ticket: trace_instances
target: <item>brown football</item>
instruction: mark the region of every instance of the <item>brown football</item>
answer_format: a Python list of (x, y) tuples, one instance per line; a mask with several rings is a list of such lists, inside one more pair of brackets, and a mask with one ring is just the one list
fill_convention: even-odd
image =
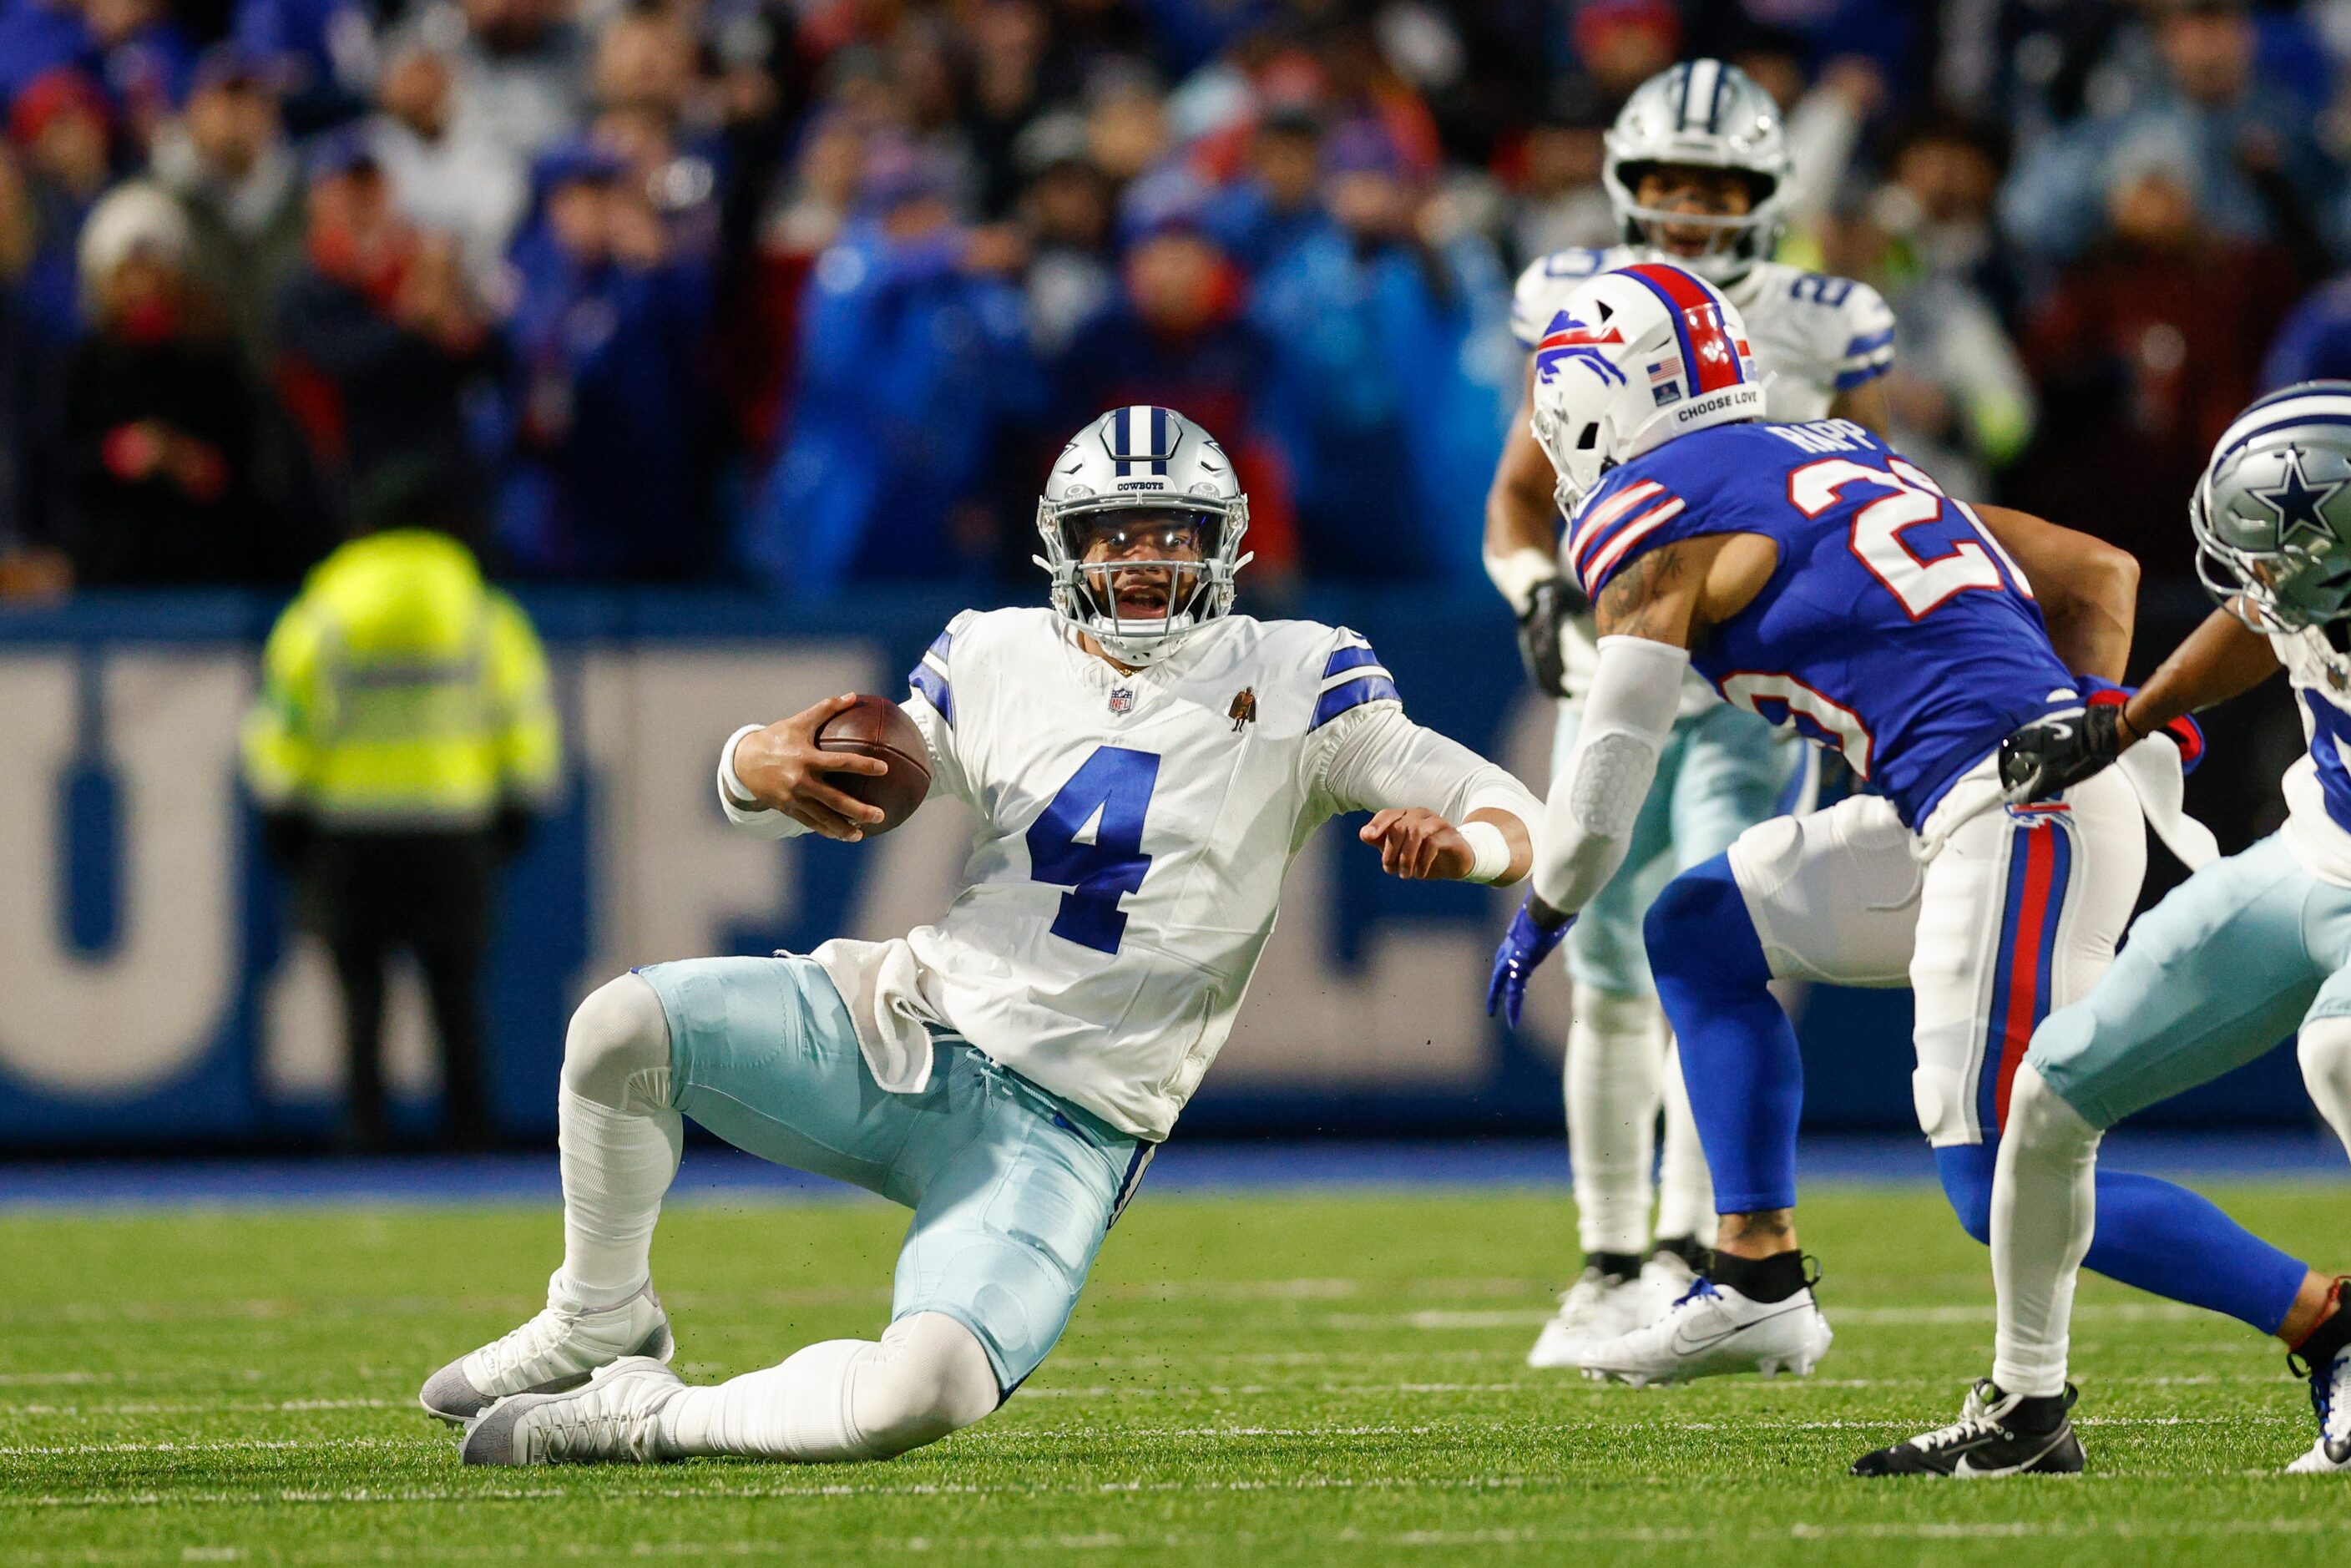
[(889, 773), (872, 776), (845, 772), (827, 774), (828, 781), (859, 801), (881, 807), (886, 814), (882, 823), (862, 826), (867, 838), (892, 831), (910, 817), (925, 798), (931, 782), (927, 748), (918, 727), (896, 704), (883, 696), (860, 695), (854, 706), (829, 719), (818, 732), (817, 744), (821, 750), (854, 753), (880, 758), (890, 765)]

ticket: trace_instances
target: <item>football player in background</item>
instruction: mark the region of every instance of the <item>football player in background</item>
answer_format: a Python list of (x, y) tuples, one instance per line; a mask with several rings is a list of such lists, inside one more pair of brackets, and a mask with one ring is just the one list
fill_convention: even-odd
[[(2007, 1475), (2031, 1470), (2074, 1398), (2067, 1375), (2069, 1321), (2076, 1277), (2107, 1195), (2095, 1159), (2103, 1131), (2126, 1116), (2253, 1060), (2295, 1031), (2305, 1086), (2337, 1136), (2351, 1137), (2351, 382), (2294, 385), (2252, 404), (2221, 437), (2189, 509), (2207, 585), (2222, 604), (2135, 695), (2022, 729), (2002, 749), (2010, 799), (2022, 803), (2057, 795), (2097, 775), (2139, 737), (2286, 671), (2303, 715), (2309, 749), (2285, 774), (2286, 825), (2240, 854), (2208, 863), (2136, 923), (2122, 954), (2085, 997), (2043, 1021), (2015, 1074), (1992, 1199), (1991, 1248), (2000, 1303), (1994, 1368), (1970, 1393), (1959, 1422), (1862, 1458), (1859, 1474)], [(2322, 1474), (2351, 1469), (2351, 1315), (2340, 1312), (2342, 1282), (2280, 1257), (2257, 1277), (2269, 1311), (2255, 1325), (2277, 1335), (2308, 1382), (2319, 1433), (2289, 1470)], [(2241, 1260), (2188, 1228), (2174, 1237), (2174, 1269), (2185, 1276), (2238, 1268)]]
[[(2122, 673), (2133, 623), (2136, 568), (2123, 551), (2017, 512), (1950, 501), (1929, 477), (1852, 422), (1767, 424), (1737, 310), (1694, 275), (1651, 263), (1595, 278), (1569, 299), (1537, 364), (1536, 434), (1559, 472), (1572, 569), (1596, 604), (1600, 658), (1575, 747), (1551, 791), (1533, 890), (1497, 955), (1491, 1002), (1515, 1016), (1526, 979), (1619, 865), (1639, 799), (1671, 734), (1685, 672), (1697, 667), (1728, 700), (1836, 749), (1874, 789), (1810, 816), (1773, 819), (1667, 886), (1645, 921), (1650, 964), (1674, 1029), (1721, 1218), (1712, 1269), (1659, 1321), (1585, 1350), (1586, 1372), (1641, 1385), (1741, 1370), (1808, 1372), (1831, 1343), (1794, 1228), (1795, 1148), (1802, 1072), (1792, 1029), (1768, 988), (1782, 977), (1914, 990), (1915, 1100), (1947, 1193), (1971, 1235), (1988, 1238), (1992, 1170), (2015, 1063), (2047, 1009), (2080, 998), (2111, 959), (2142, 880), (2146, 821), (2192, 864), (2211, 856), (2210, 836), (2178, 813), (2183, 737), (2161, 732), (2043, 807), (2006, 808), (1996, 755), (2004, 738), (2038, 719), (2072, 715)], [(2295, 1286), (2308, 1272), (2192, 1193), (2141, 1176), (2102, 1175), (2091, 1267), (2156, 1293), (2273, 1325), (2273, 1280)], [(1638, 378), (1640, 366), (1670, 356), (1682, 368), (1688, 395), (1659, 407)], [(2067, 1433), (2037, 1453), (2037, 1469), (2079, 1469), (2080, 1452)], [(2182, 1271), (2177, 1238), (2198, 1236), (2211, 1267)]]
[[(645, 1461), (717, 1454), (808, 1461), (884, 1458), (982, 1419), (1028, 1378), (1060, 1335), (1102, 1239), (1224, 1042), (1273, 922), (1283, 873), (1317, 824), (1343, 811), (1374, 810), (1360, 835), (1396, 876), (1507, 883), (1526, 873), (1540, 803), (1509, 774), (1405, 718), (1395, 683), (1364, 639), (1341, 628), (1230, 614), (1249, 507), (1218, 444), (1172, 410), (1118, 408), (1082, 429), (1056, 460), (1038, 511), (1053, 607), (958, 614), (914, 670), (905, 707), (927, 748), (934, 790), (959, 797), (979, 819), (966, 886), (939, 923), (883, 944), (831, 940), (808, 956), (720, 957), (652, 966), (606, 984), (571, 1019), (559, 1096), (566, 1244), (544, 1313), (435, 1374), (421, 1396), (428, 1410), (466, 1423), (466, 1462)], [(686, 1386), (666, 1364), (673, 1339), (649, 1276), (650, 1235), (677, 1165), (684, 1115), (752, 1154), (873, 1190), (914, 1210), (897, 1269), (892, 1321), (879, 1341), (831, 1340), (717, 1386)], [(882, 761), (819, 751), (816, 734), (848, 698), (729, 737), (717, 759), (720, 805), (749, 833), (855, 840), (883, 815), (825, 781), (828, 772), (882, 772)]]
[[(1528, 392), (1489, 491), (1485, 553), (1489, 572), (1517, 614), (1528, 671), (1541, 691), (1562, 699), (1554, 742), (1555, 772), (1572, 750), (1596, 660), (1590, 604), (1561, 568), (1553, 469), (1531, 433), (1533, 358), (1562, 303), (1593, 275), (1640, 261), (1668, 261), (1709, 279), (1740, 308), (1749, 329), (1769, 417), (1792, 423), (1836, 415), (1884, 429), (1883, 376), (1892, 362), (1893, 316), (1870, 286), (1772, 262), (1793, 173), (1778, 111), (1770, 96), (1735, 67), (1706, 58), (1670, 68), (1635, 90), (1606, 138), (1603, 175), (1624, 239), (1607, 250), (1567, 249), (1536, 261), (1520, 277), (1513, 303), (1513, 331), (1531, 356)], [(1650, 903), (1675, 873), (1711, 859), (1749, 826), (1808, 800), (1812, 757), (1752, 715), (1729, 707), (1693, 674), (1619, 873), (1583, 913), (1566, 946), (1573, 994), (1563, 1082), (1583, 1270), (1528, 1354), (1533, 1367), (1572, 1366), (1583, 1346), (1652, 1320), (1690, 1284), (1714, 1226), (1711, 1191), (1642, 944), (1641, 923)], [(1635, 385), (1663, 405), (1686, 392), (1675, 361), (1628, 365)], [(1655, 1138), (1662, 1104), (1665, 1131), (1661, 1167)]]

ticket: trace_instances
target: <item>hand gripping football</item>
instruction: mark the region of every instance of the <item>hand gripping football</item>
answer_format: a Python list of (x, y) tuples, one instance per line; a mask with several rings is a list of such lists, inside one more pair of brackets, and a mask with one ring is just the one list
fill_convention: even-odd
[(855, 800), (882, 808), (886, 814), (882, 823), (862, 826), (866, 838), (893, 831), (911, 816), (926, 796), (932, 779), (926, 745), (917, 726), (896, 704), (883, 696), (860, 695), (854, 706), (834, 716), (818, 730), (817, 744), (822, 751), (852, 753), (879, 758), (890, 766), (888, 773), (874, 776), (847, 772), (827, 774), (827, 781)]

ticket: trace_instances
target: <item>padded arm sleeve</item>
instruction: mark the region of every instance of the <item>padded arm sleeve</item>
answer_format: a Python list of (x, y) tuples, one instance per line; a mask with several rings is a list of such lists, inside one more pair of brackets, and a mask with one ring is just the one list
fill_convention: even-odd
[(1614, 634), (1600, 638), (1598, 658), (1573, 751), (1551, 790), (1538, 847), (1533, 888), (1544, 904), (1565, 913), (1578, 912), (1598, 894), (1618, 868), (1677, 713), (1682, 675), (1690, 662), (1687, 650), (1646, 639)]

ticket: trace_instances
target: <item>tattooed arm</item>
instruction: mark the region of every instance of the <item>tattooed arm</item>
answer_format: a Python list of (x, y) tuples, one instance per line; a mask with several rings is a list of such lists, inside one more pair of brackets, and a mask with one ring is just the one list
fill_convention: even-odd
[(1678, 540), (1646, 552), (1621, 568), (1603, 588), (1595, 605), (1600, 656), (1572, 755), (1553, 782), (1534, 874), (1531, 917), (1555, 928), (1598, 893), (1618, 866), (1677, 712), (1691, 645), (1716, 622), (1741, 607), (1761, 589), (1776, 561), (1776, 546), (1756, 535), (1725, 534)]

